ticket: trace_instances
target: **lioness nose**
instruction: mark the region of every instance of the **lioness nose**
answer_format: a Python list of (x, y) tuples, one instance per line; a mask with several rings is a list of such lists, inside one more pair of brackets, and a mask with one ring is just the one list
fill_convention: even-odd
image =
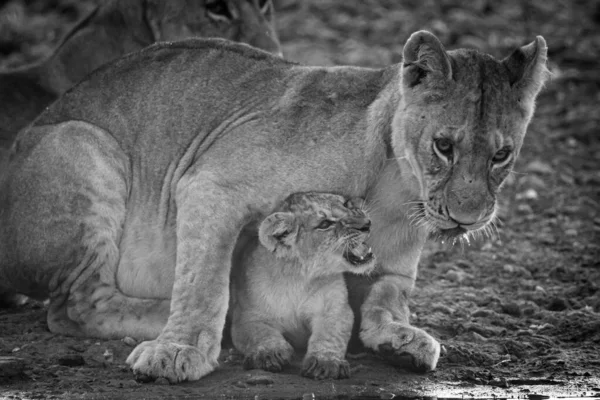
[(476, 212), (470, 213), (466, 213), (449, 209), (448, 210), (448, 214), (450, 218), (455, 222), (460, 225), (466, 226), (474, 224), (478, 222), (484, 218), (486, 214), (485, 209), (478, 213)]

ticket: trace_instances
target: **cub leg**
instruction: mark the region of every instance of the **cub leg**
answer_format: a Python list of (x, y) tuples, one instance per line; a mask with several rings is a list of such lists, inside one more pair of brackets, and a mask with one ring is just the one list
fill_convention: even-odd
[(311, 303), (316, 305), (312, 308), (319, 311), (310, 315), (312, 332), (308, 344), (307, 352), (304, 358), (301, 375), (316, 379), (342, 379), (351, 377), (349, 364), (345, 358), (348, 344), (351, 334), (353, 322), (353, 314), (349, 304), (347, 293), (344, 282), (341, 278), (335, 288), (328, 287), (324, 294)]
[[(424, 372), (434, 370), (437, 364), (440, 353), (440, 345), (435, 339), (421, 329), (411, 326), (409, 322), (408, 293), (403, 288), (407, 286), (404, 277), (389, 274), (380, 276), (377, 280), (365, 277), (356, 277), (352, 279), (362, 279), (365, 284), (361, 285), (349, 285), (350, 297), (364, 297), (364, 302), (360, 307), (360, 339), (366, 347), (378, 352), (390, 362), (418, 372)], [(369, 291), (365, 294), (356, 292), (365, 289)], [(406, 363), (407, 357), (411, 361)]]
[(284, 366), (289, 364), (294, 352), (293, 348), (285, 339), (280, 331), (269, 324), (265, 319), (242, 310), (234, 310), (232, 317), (232, 339), (235, 347), (244, 354), (244, 369), (261, 369), (273, 372), (280, 372)]
[(253, 196), (250, 191), (242, 193), (223, 185), (213, 183), (220, 178), (209, 172), (199, 172), (192, 168), (178, 182), (175, 199), (177, 207), (176, 227), (177, 247), (175, 278), (172, 294), (170, 314), (166, 325), (156, 340), (143, 342), (134, 349), (127, 360), (134, 373), (155, 377), (164, 377), (172, 382), (198, 379), (213, 371), (216, 367), (229, 299), (229, 279), (233, 249), (237, 238), (246, 220), (248, 210), (243, 195)]

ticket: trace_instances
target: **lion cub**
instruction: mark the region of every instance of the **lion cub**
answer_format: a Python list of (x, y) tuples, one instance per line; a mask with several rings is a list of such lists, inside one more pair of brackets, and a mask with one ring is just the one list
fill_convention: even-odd
[(370, 230), (371, 221), (360, 207), (362, 200), (349, 200), (339, 195), (309, 192), (292, 194), (270, 215), (260, 223), (258, 235), (250, 245), (245, 246), (232, 274), (231, 292), (232, 339), (236, 348), (245, 355), (244, 367), (248, 369), (257, 368), (276, 372), (289, 362), (295, 349), (307, 349), (301, 375), (318, 379), (349, 377), (349, 363), (344, 359), (353, 324), (353, 314), (349, 304), (343, 272), (368, 273), (375, 267), (375, 257), (365, 242)]

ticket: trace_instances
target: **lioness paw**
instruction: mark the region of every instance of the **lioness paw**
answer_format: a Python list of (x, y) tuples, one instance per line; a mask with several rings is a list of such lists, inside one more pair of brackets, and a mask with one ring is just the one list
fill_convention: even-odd
[(408, 325), (404, 325), (396, 322), (393, 322), (377, 330), (363, 330), (360, 335), (364, 345), (372, 349), (393, 365), (408, 369), (417, 372), (427, 372), (435, 369), (440, 355), (440, 344), (432, 337), (423, 330)]
[(332, 378), (333, 379), (346, 379), (350, 377), (350, 367), (348, 362), (343, 359), (326, 357), (322, 357), (315, 355), (307, 355), (303, 362), (303, 365), (301, 373), (302, 376), (319, 380)]
[(142, 377), (146, 380), (162, 377), (173, 383), (189, 380), (190, 381), (197, 380), (211, 372), (217, 367), (217, 360), (211, 360), (196, 347), (174, 343), (164, 342), (154, 340), (140, 343), (132, 352), (129, 356), (126, 361), (136, 376)]
[(283, 367), (289, 364), (293, 354), (293, 349), (287, 342), (287, 347), (275, 348), (262, 348), (246, 355), (243, 365), (245, 369), (261, 369), (272, 372), (278, 372), (282, 371)]

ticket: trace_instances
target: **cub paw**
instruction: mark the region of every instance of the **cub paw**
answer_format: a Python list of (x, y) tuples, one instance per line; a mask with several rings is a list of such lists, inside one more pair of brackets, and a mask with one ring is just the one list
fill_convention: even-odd
[(129, 356), (126, 361), (136, 376), (146, 380), (162, 377), (172, 383), (197, 380), (211, 372), (217, 367), (217, 360), (210, 359), (196, 347), (174, 343), (164, 342), (154, 340), (140, 343), (132, 352)]
[(344, 359), (320, 357), (315, 355), (311, 355), (304, 358), (301, 374), (302, 376), (319, 380), (332, 378), (333, 379), (346, 379), (350, 377), (350, 367), (348, 362)]
[(371, 348), (387, 361), (393, 365), (408, 369), (417, 372), (427, 372), (435, 369), (440, 355), (440, 344), (432, 337), (423, 330), (407, 325), (393, 322), (379, 329), (369, 331), (363, 330), (360, 336), (365, 346)]
[(286, 345), (279, 348), (262, 348), (246, 355), (242, 366), (246, 369), (261, 369), (272, 372), (278, 372), (282, 371), (283, 367), (289, 364), (293, 354), (293, 348), (287, 342)]

